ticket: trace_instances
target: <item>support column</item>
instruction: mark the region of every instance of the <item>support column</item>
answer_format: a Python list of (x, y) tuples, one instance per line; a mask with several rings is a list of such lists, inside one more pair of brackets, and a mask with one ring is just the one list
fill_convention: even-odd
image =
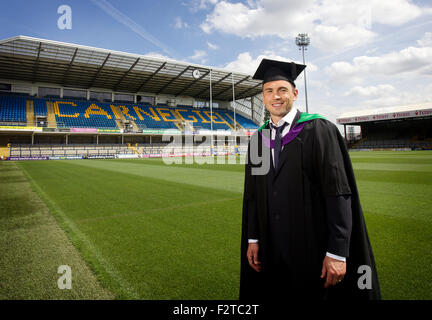
[(210, 99), (210, 109), (211, 117), (210, 115), (211, 123), (211, 153), (213, 154), (214, 141), (213, 134), (213, 122), (212, 105), (212, 71), (210, 68), (210, 81), (209, 85)]
[(346, 126), (344, 123), (344, 134), (346, 146), (347, 144), (348, 146), (348, 142), (346, 130)]
[[(232, 72), (232, 85), (233, 103), (234, 121), (234, 130), (235, 142), (237, 139), (237, 134), (236, 119), (235, 102), (235, 92), (234, 77)], [(253, 112), (252, 114), (252, 119), (253, 117)]]

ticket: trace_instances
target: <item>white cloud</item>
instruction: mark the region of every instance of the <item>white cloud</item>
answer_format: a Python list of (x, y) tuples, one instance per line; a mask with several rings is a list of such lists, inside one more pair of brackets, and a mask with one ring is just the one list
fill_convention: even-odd
[(374, 47), (374, 48), (366, 50), (366, 54), (371, 54), (377, 51), (378, 49), (378, 47)]
[(393, 95), (397, 92), (396, 88), (392, 85), (388, 84), (381, 84), (383, 85), (373, 86), (362, 87), (360, 86), (355, 86), (345, 93), (345, 96), (349, 96), (370, 97), (387, 97)]
[(173, 59), (165, 55), (161, 54), (157, 52), (148, 52), (150, 53), (146, 53), (145, 56), (155, 58), (166, 60), (170, 60)]
[(361, 101), (363, 106), (367, 108), (373, 108), (391, 106), (395, 106), (407, 104), (417, 103), (432, 102), (432, 85), (424, 86), (426, 85), (419, 85), (409, 89), (405, 88), (399, 89), (394, 88), (393, 94), (385, 91), (375, 96), (370, 94), (369, 98)]
[(424, 47), (428, 47), (432, 46), (432, 32), (426, 32), (422, 38), (423, 39), (418, 40), (417, 42), (420, 46)]
[(209, 42), (207, 42), (208, 47), (213, 50), (218, 50), (219, 48), (220, 47), (216, 45)]
[(313, 44), (319, 48), (325, 51), (330, 51), (357, 46), (358, 45), (367, 43), (371, 41), (376, 37), (375, 33), (367, 29), (360, 27), (356, 25), (349, 24), (342, 26), (331, 26), (319, 25), (315, 26), (313, 33), (311, 36)]
[(199, 61), (201, 64), (205, 64), (207, 60), (204, 58), (207, 56), (207, 52), (203, 50), (194, 50), (194, 54), (188, 58), (195, 61)]
[(237, 59), (225, 65), (225, 68), (229, 70), (235, 70), (242, 73), (249, 74), (253, 74), (254, 70), (256, 70), (257, 67), (259, 63), (258, 61), (253, 59), (249, 52), (245, 52), (238, 55)]
[(326, 51), (332, 51), (360, 45), (367, 43), (374, 39), (377, 35), (371, 30), (372, 24), (399, 25), (410, 21), (430, 12), (428, 8), (423, 9), (413, 4), (408, 0), (362, 0), (356, 1), (334, 0), (305, 0), (300, 2), (293, 0), (257, 0), (256, 2), (240, 3), (233, 3), (226, 1), (221, 1), (216, 4), (213, 11), (209, 14), (201, 25), (202, 30), (207, 33), (218, 31), (243, 37), (255, 38), (262, 36), (274, 36), (284, 39), (295, 37), (298, 33), (303, 32), (311, 34), (311, 45)]
[(412, 3), (408, 0), (384, 0), (376, 1), (372, 0), (372, 4), (371, 8), (372, 18), (373, 23), (378, 23), (388, 25), (397, 26), (413, 20), (421, 16), (422, 14), (422, 8)]
[(376, 77), (377, 75), (392, 76), (401, 76), (412, 75), (416, 76), (420, 74), (432, 74), (432, 47), (408, 47), (397, 52), (393, 52), (379, 56), (361, 56), (353, 58), (352, 63), (346, 62), (333, 62), (326, 70), (332, 80), (339, 82), (345, 82), (358, 83), (366, 80), (368, 76)]
[(195, 13), (196, 12), (200, 10), (205, 10), (209, 9), (212, 5), (214, 5), (219, 1), (217, 0), (190, 0), (189, 2), (185, 3), (182, 4), (190, 8), (191, 11)]
[(181, 17), (176, 17), (175, 19), (174, 28), (179, 29), (187, 28), (188, 26), (188, 24), (187, 23), (182, 21)]
[(407, 86), (404, 84), (399, 85), (399, 87), (391, 84), (383, 84), (375, 86), (356, 86), (345, 92), (344, 96), (354, 98), (356, 102), (347, 103), (354, 107), (353, 110), (360, 109), (366, 109), (391, 106), (397, 106), (406, 104), (430, 102), (432, 101), (432, 84), (425, 85), (423, 82), (419, 84), (411, 84)]
[[(251, 53), (247, 52), (240, 53), (237, 57), (237, 59), (225, 65), (224, 68), (230, 70), (234, 70), (237, 72), (253, 75), (262, 59), (266, 58), (269, 59), (283, 61), (291, 62), (293, 60), (278, 55), (271, 51), (267, 51), (262, 54), (256, 57), (257, 58), (252, 58)], [(318, 70), (317, 65), (311, 64), (307, 64), (307, 72), (313, 72)], [(293, 62), (300, 63), (302, 62), (297, 61)]]

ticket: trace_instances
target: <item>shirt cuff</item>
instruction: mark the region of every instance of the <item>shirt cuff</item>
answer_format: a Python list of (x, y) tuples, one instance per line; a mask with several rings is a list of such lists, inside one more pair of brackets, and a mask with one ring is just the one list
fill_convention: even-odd
[(258, 243), (259, 240), (257, 239), (248, 239), (248, 243)]
[(328, 252), (327, 251), (326, 256), (327, 256), (334, 259), (341, 261), (346, 262), (346, 257), (344, 257), (332, 254)]

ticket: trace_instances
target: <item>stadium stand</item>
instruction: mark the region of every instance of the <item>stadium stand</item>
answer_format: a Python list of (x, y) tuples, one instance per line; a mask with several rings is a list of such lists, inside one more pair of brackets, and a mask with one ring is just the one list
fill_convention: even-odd
[(360, 110), (347, 112), (338, 117), (337, 122), (343, 125), (346, 132), (346, 126), (351, 126), (351, 131), (356, 126), (360, 127), (360, 135), (348, 135), (347, 140), (348, 147), (355, 150), (372, 150), (391, 149), (432, 150), (432, 104), (427, 102), (399, 106)]
[[(264, 116), (262, 101), (258, 97), (261, 92), (261, 82), (246, 74), (171, 60), (162, 59), (122, 52), (113, 52), (97, 48), (23, 36), (0, 40), (0, 70), (2, 81), (0, 85), (0, 158), (18, 158), (15, 160), (42, 160), (48, 157), (60, 158), (91, 157), (117, 155), (135, 156), (139, 155), (158, 156), (167, 144), (162, 143), (166, 133), (179, 137), (183, 133), (183, 143), (192, 136), (205, 137), (203, 144), (209, 154), (214, 151), (223, 152), (226, 146), (216, 143), (224, 137), (223, 143), (232, 147), (249, 138)], [(197, 70), (202, 75), (194, 79)], [(211, 128), (213, 133), (209, 139)]]
[[(214, 109), (212, 113), (209, 108), (193, 108), (192, 106), (180, 105), (176, 107), (170, 107), (165, 104), (159, 104), (155, 106), (148, 104), (141, 104), (111, 103), (73, 99), (45, 98), (28, 97), (9, 95), (0, 95), (0, 122), (4, 125), (13, 125), (26, 126), (27, 120), (26, 101), (32, 101), (34, 106), (34, 113), (30, 117), (49, 117), (52, 112), (56, 116), (50, 122), (55, 123), (54, 127), (63, 128), (87, 128), (122, 129), (118, 121), (123, 120), (131, 120), (137, 129), (184, 129), (186, 122), (196, 130), (202, 129), (209, 130), (213, 124), (213, 130), (234, 130), (234, 114), (232, 110)], [(236, 129), (254, 129), (258, 127), (254, 122), (236, 113)], [(212, 115), (214, 124), (209, 121)]]

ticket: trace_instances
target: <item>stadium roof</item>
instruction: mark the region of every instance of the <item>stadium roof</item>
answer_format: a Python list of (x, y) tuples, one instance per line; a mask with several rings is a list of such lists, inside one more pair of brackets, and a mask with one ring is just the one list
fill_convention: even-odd
[(388, 120), (403, 119), (421, 117), (432, 117), (432, 102), (427, 103), (423, 103), (400, 106), (390, 107), (386, 107), (374, 109), (370, 109), (355, 111), (347, 112), (343, 114), (337, 118), (337, 123), (343, 125), (350, 125), (363, 123), (367, 122)]
[[(101, 88), (119, 92), (132, 93), (144, 92), (151, 93), (193, 97), (197, 99), (209, 100), (210, 68), (212, 80), (212, 97), (216, 100), (229, 101), (233, 99), (232, 88), (232, 77), (234, 78), (235, 92), (235, 99), (253, 96), (261, 92), (261, 81), (255, 80), (249, 75), (216, 68), (171, 60), (92, 47), (22, 36), (18, 36), (0, 41), (0, 78), (15, 80), (60, 84), (65, 87), (89, 89), (94, 88)], [(194, 79), (193, 74), (194, 70), (199, 70), (199, 76)]]

